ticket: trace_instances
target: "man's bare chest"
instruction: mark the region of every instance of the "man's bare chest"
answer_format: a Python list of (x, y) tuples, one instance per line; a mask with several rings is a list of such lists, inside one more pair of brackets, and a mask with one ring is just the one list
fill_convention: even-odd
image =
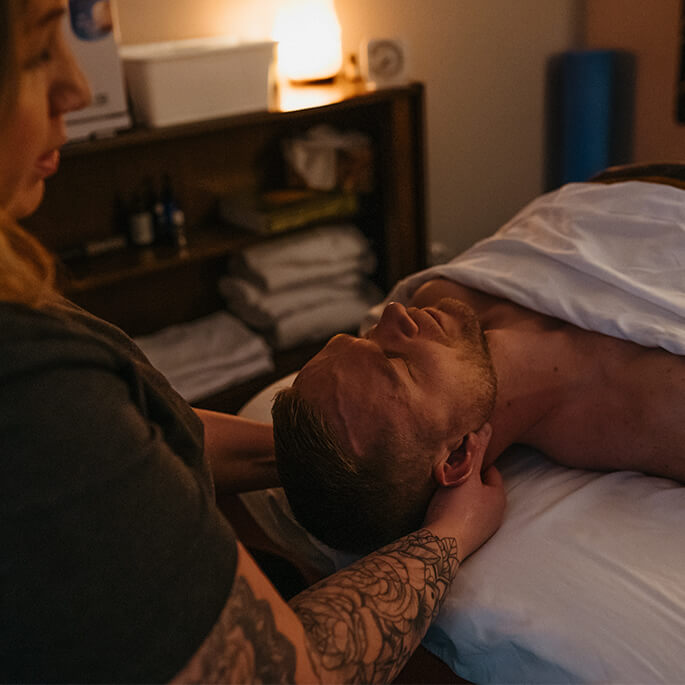
[(570, 466), (599, 469), (627, 469), (663, 474), (666, 464), (678, 470), (674, 477), (685, 479), (685, 359), (656, 348), (645, 348), (629, 342), (567, 326), (563, 333), (559, 353), (559, 360), (567, 377), (564, 391), (557, 402), (537, 425), (534, 438), (538, 446), (559, 461)]

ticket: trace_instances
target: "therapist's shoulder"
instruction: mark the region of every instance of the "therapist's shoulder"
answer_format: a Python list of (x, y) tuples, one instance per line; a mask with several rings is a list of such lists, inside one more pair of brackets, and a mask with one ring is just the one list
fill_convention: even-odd
[[(36, 494), (36, 498), (42, 497), (45, 489), (41, 483), (56, 487), (67, 480), (64, 475), (73, 469), (83, 476), (83, 466), (106, 472), (105, 463), (109, 461), (118, 468), (122, 461), (121, 456), (129, 454), (132, 446), (143, 442), (150, 431), (137, 420), (131, 409), (131, 387), (121, 370), (121, 361), (113, 350), (96, 338), (76, 330), (55, 316), (20, 305), (1, 303), (0, 308), (0, 435), (6, 448), (4, 467), (13, 469), (17, 479), (12, 487), (2, 488), (3, 495), (17, 499), (18, 504)], [(38, 465), (43, 476), (36, 478)]]
[(74, 360), (81, 359), (84, 364), (90, 362), (107, 366), (116, 365), (116, 355), (108, 344), (103, 344), (103, 340), (57, 309), (37, 309), (21, 304), (0, 301), (0, 376), (10, 375), (15, 377), (36, 367), (45, 370), (61, 364), (73, 364)]
[[(0, 435), (8, 448), (6, 456), (20, 475), (22, 486), (0, 489), (20, 504), (34, 493), (38, 499), (45, 494), (41, 483), (70, 489), (73, 482), (66, 474), (79, 473), (78, 482), (97, 482), (121, 472), (162, 446), (163, 438), (150, 422), (145, 410), (145, 396), (127, 358), (105, 339), (66, 317), (20, 305), (0, 303)], [(42, 478), (35, 478), (38, 465)]]

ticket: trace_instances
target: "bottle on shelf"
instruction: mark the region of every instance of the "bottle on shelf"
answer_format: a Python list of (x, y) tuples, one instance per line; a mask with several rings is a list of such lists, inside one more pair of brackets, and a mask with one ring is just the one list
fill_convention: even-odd
[(153, 245), (155, 238), (153, 214), (146, 205), (145, 201), (140, 193), (136, 192), (133, 196), (129, 218), (129, 233), (130, 243), (135, 246), (141, 247)]
[(172, 220), (172, 238), (174, 246), (182, 250), (186, 248), (188, 243), (187, 239), (185, 223), (185, 213), (179, 208), (173, 211)]
[(165, 218), (170, 226), (173, 214), (173, 213), (177, 206), (176, 200), (171, 179), (169, 174), (165, 173), (162, 177), (161, 192), (161, 200), (165, 217)]
[(166, 224), (168, 228), (168, 236), (166, 242), (170, 243), (176, 247), (181, 249), (187, 247), (187, 239), (185, 227), (185, 215), (183, 211), (179, 206), (173, 187), (170, 174), (163, 174), (162, 181), (161, 200)]
[(155, 185), (151, 177), (147, 177), (144, 182), (144, 200), (146, 208), (151, 214), (153, 218), (154, 236), (154, 242), (158, 244), (162, 244), (166, 242), (169, 231), (169, 226), (162, 201), (156, 190)]

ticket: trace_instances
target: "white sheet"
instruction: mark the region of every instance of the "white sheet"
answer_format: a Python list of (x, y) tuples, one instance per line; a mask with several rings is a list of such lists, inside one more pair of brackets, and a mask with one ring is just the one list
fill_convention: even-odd
[[(685, 191), (670, 186), (640, 182), (628, 182), (611, 185), (584, 183), (570, 184), (534, 200), (492, 236), (480, 242), (447, 264), (430, 268), (408, 277), (394, 287), (385, 302), (395, 300), (406, 303), (417, 288), (426, 280), (443, 276), (491, 294), (504, 297), (531, 309), (568, 321), (580, 327), (649, 346), (659, 346), (678, 354), (685, 354)], [(364, 328), (372, 324), (383, 309), (379, 304), (365, 321)]]
[(506, 517), (496, 536), (465, 563), (436, 623), (423, 642), (465, 679), (478, 683), (593, 683), (685, 683), (685, 534), (685, 489), (676, 482), (629, 472), (602, 474), (559, 467), (528, 447), (511, 450), (499, 463), (508, 493)]
[[(503, 526), (492, 540), (465, 562), (442, 611), (423, 643), (468, 681), (496, 683), (684, 683), (685, 673), (685, 488), (673, 481), (627, 472), (604, 474), (568, 469), (555, 465), (533, 450), (520, 447), (505, 454), (499, 463), (509, 498)], [(406, 300), (420, 283), (440, 274), (593, 330), (683, 354), (685, 343), (685, 191), (655, 184), (632, 182), (614, 185), (573, 184), (535, 200), (497, 233), (446, 265), (427, 270), (400, 283), (387, 299)], [(273, 539), (326, 570), (349, 561), (302, 532), (293, 534), (295, 524), (280, 489), (242, 498), (251, 513)], [(246, 416), (267, 420), (274, 391), (270, 387), (243, 409)]]

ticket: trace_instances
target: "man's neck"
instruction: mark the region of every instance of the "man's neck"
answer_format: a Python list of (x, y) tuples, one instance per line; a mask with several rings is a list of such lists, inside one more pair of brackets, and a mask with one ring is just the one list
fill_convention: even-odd
[(524, 329), (508, 328), (485, 331), (498, 379), (498, 388), (496, 404), (491, 420), (493, 435), (485, 457), (484, 466), (491, 464), (506, 448), (515, 443), (525, 443), (535, 447), (535, 428), (567, 398), (577, 374), (563, 349), (566, 336), (561, 332)]

